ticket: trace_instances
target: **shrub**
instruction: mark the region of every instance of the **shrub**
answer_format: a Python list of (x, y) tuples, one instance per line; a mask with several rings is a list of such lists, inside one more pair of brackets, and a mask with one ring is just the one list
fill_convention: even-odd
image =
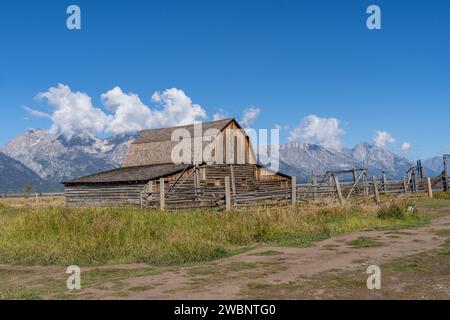
[(450, 200), (450, 191), (448, 192), (434, 192), (433, 196), (435, 199)]
[(378, 218), (383, 219), (396, 219), (401, 220), (399, 219), (404, 219), (406, 215), (406, 210), (404, 205), (393, 203), (388, 206), (384, 206), (379, 209), (377, 213)]

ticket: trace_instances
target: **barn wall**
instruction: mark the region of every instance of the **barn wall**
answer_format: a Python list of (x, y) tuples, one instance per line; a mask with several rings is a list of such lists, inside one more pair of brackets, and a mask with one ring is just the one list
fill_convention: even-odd
[[(239, 128), (235, 122), (231, 122), (221, 133), (215, 140), (215, 144), (222, 142), (224, 150), (222, 159), (217, 159), (216, 157), (216, 162), (221, 160), (221, 163), (246, 164), (256, 164), (256, 159), (248, 137), (247, 136), (244, 131)], [(245, 157), (244, 163), (238, 163), (238, 158), (237, 153), (241, 148), (243, 146)], [(227, 130), (232, 130), (233, 135), (229, 134), (232, 139), (235, 138), (235, 141), (227, 143)], [(231, 150), (228, 150), (228, 146), (231, 146)]]
[[(204, 191), (204, 196), (212, 196), (219, 197), (223, 195), (224, 191), (224, 177), (230, 177), (230, 182), (234, 181), (235, 192), (238, 194), (260, 190), (273, 190), (283, 188), (287, 188), (291, 185), (289, 178), (269, 171), (250, 164), (240, 165), (201, 165), (199, 173), (200, 186)], [(141, 196), (141, 191), (156, 193), (146, 200), (159, 200), (159, 179), (155, 179), (146, 183), (98, 184), (66, 185), (65, 190), (65, 198), (66, 206), (71, 207), (94, 207), (99, 206), (140, 204)], [(188, 198), (189, 194), (193, 192), (195, 184), (194, 169), (190, 169), (165, 177), (165, 189), (167, 194), (171, 190), (166, 202), (180, 201), (183, 197)], [(191, 200), (184, 201), (189, 204)], [(172, 187), (177, 180), (175, 187)], [(231, 179), (233, 175), (235, 179)]]
[(286, 177), (270, 170), (262, 167), (259, 167), (257, 170), (257, 179), (260, 180), (287, 180), (290, 179)]
[(83, 185), (65, 186), (65, 204), (69, 207), (89, 207), (115, 205), (123, 205), (138, 204), (140, 201), (140, 192), (144, 189), (144, 184), (125, 184), (103, 185)]

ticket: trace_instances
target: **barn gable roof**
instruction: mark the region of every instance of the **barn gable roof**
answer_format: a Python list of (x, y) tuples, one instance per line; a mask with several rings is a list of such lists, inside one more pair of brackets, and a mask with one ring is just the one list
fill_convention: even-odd
[(134, 182), (145, 182), (177, 173), (193, 166), (192, 165), (180, 164), (170, 164), (159, 164), (129, 167), (125, 167), (121, 168), (98, 173), (75, 179), (64, 182), (65, 185), (72, 184), (84, 184), (107, 183)]
[[(171, 153), (179, 143), (178, 139), (172, 140), (172, 134), (179, 129), (184, 129), (190, 133), (190, 138), (194, 139), (196, 135), (195, 130), (196, 128), (194, 124), (184, 126), (145, 130), (141, 131), (138, 138), (130, 145), (126, 156), (123, 163), (123, 167), (139, 166), (144, 165), (164, 163), (172, 163), (172, 155)], [(231, 127), (241, 129), (243, 134), (247, 136), (245, 132), (233, 117), (221, 120), (201, 123), (202, 131), (201, 135), (209, 134), (213, 139), (226, 129), (227, 127)], [(206, 140), (202, 141), (202, 145), (209, 144)], [(192, 150), (192, 158), (194, 155), (194, 150)], [(215, 129), (215, 131), (209, 129)]]
[[(139, 137), (132, 143), (135, 144), (149, 143), (156, 142), (167, 141), (171, 141), (171, 136), (173, 131), (177, 129), (186, 129), (190, 133), (193, 138), (194, 134), (194, 124), (189, 125), (174, 127), (154, 129), (145, 130), (141, 131)], [(216, 129), (221, 131), (227, 127), (231, 122), (236, 120), (232, 118), (225, 119), (209, 122), (202, 123), (202, 127), (203, 131), (210, 129)]]

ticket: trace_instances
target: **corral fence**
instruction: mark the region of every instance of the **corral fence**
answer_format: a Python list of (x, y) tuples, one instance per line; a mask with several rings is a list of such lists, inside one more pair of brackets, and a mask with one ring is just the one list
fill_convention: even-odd
[(152, 207), (160, 207), (162, 210), (200, 208), (210, 208), (212, 207), (230, 209), (234, 207), (252, 206), (256, 203), (275, 204), (290, 202), (292, 196), (291, 181), (262, 181), (248, 190), (240, 189), (235, 183), (231, 177), (225, 177), (223, 183), (219, 186), (211, 185), (206, 181), (198, 181), (195, 187), (179, 185), (175, 186), (169, 184), (162, 177), (158, 184), (153, 187), (153, 190), (148, 190), (141, 192), (141, 196), (140, 203), (141, 207), (145, 206)]
[(8, 194), (0, 194), (0, 198), (27, 198), (25, 197), (32, 198), (43, 198), (58, 197), (62, 197), (66, 194), (62, 193), (27, 193), (29, 194), (19, 193), (10, 194), (6, 193)]
[(329, 174), (325, 182), (313, 182), (297, 184), (294, 176), (283, 185), (278, 182), (272, 181), (261, 182), (251, 191), (239, 191), (233, 185), (231, 177), (225, 177), (223, 186), (209, 186), (200, 181), (196, 187), (176, 187), (172, 188), (161, 178), (158, 186), (153, 190), (141, 192), (140, 206), (158, 207), (164, 210), (213, 207), (230, 210), (234, 207), (243, 207), (259, 205), (276, 205), (287, 204), (296, 205), (300, 203), (315, 203), (330, 199), (337, 201), (342, 204), (353, 197), (362, 197), (374, 199), (375, 203), (380, 203), (381, 195), (401, 195), (405, 197), (409, 197), (426, 193), (431, 199), (434, 191), (443, 191), (450, 184), (450, 179), (443, 174), (432, 178), (416, 178), (406, 177), (402, 180), (387, 180), (385, 176), (381, 178), (372, 177), (372, 179), (362, 178), (366, 173), (361, 170), (361, 178), (356, 177), (353, 181), (346, 181), (340, 182), (337, 174)]

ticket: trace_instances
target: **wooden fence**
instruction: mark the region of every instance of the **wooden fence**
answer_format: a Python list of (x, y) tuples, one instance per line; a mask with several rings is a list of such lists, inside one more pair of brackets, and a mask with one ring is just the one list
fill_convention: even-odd
[[(306, 203), (312, 203), (330, 198), (342, 203), (351, 198), (357, 196), (369, 198), (373, 198), (375, 202), (379, 204), (381, 195), (402, 195), (406, 197), (422, 194), (427, 194), (432, 197), (434, 191), (442, 191), (445, 185), (442, 176), (431, 178), (408, 180), (405, 176), (405, 180), (390, 180), (373, 178), (360, 183), (348, 182), (339, 182), (337, 175), (325, 184), (297, 184), (294, 177), (283, 186), (267, 181), (257, 186), (255, 190), (244, 192), (237, 192), (231, 187), (230, 178), (225, 177), (223, 186), (212, 187), (203, 182), (196, 187), (180, 187), (174, 192), (164, 179), (160, 180), (158, 188), (154, 190), (141, 193), (140, 206), (159, 207), (163, 210), (214, 207), (230, 210), (234, 207), (242, 207), (260, 205), (272, 205)], [(450, 183), (450, 179), (446, 178), (447, 183)]]
[[(28, 193), (27, 197), (28, 196), (30, 198), (35, 198), (54, 197), (61, 197), (65, 195), (64, 193)], [(27, 196), (23, 193), (17, 193), (15, 194), (0, 194), (0, 198), (23, 198)]]

